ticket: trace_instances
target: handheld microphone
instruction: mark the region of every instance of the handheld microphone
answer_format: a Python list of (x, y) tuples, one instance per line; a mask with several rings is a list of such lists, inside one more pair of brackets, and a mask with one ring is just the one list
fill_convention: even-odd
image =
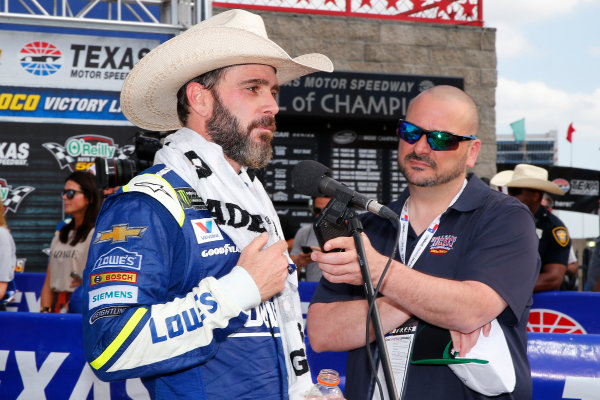
[(305, 160), (297, 164), (293, 169), (291, 173), (293, 187), (299, 193), (313, 197), (324, 196), (333, 198), (340, 192), (351, 196), (351, 202), (352, 206), (369, 211), (379, 216), (393, 220), (398, 220), (399, 216), (389, 208), (381, 204), (377, 201), (366, 196), (351, 189), (347, 186), (330, 177), (332, 170), (320, 163), (312, 160)]

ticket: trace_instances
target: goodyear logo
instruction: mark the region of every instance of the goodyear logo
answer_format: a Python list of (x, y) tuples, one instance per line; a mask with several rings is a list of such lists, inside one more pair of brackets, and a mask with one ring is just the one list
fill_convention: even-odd
[(90, 285), (92, 286), (109, 282), (118, 282), (137, 283), (137, 273), (120, 271), (114, 272), (102, 273), (94, 274), (90, 275)]
[(147, 229), (147, 226), (141, 227), (131, 227), (127, 224), (120, 224), (116, 225), (113, 225), (110, 230), (102, 231), (97, 232), (94, 244), (105, 242), (109, 242), (113, 243), (118, 242), (126, 242), (130, 238), (141, 238)]

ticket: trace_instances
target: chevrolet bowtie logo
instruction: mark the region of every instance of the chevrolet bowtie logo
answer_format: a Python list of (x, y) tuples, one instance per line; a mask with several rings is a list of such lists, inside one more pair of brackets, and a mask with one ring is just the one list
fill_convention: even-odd
[(97, 232), (94, 244), (98, 243), (107, 242), (124, 242), (131, 238), (141, 238), (146, 231), (147, 227), (131, 227), (127, 224), (121, 224), (117, 225), (113, 225), (111, 230)]

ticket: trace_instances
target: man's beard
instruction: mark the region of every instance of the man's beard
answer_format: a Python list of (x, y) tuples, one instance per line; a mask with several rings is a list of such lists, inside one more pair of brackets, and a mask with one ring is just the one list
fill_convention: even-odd
[[(430, 187), (445, 184), (457, 178), (466, 172), (466, 162), (467, 154), (466, 154), (456, 161), (451, 170), (442, 174), (438, 174), (438, 165), (426, 155), (418, 156), (414, 151), (404, 157), (404, 162), (399, 162), (399, 168), (409, 184), (420, 187)], [(410, 174), (414, 171), (410, 171), (406, 166), (408, 160), (419, 161), (428, 164), (433, 169), (434, 173), (433, 177), (418, 179)]]
[(214, 100), (212, 117), (207, 121), (207, 127), (208, 133), (214, 142), (221, 146), (225, 155), (242, 166), (255, 169), (264, 167), (268, 164), (272, 157), (272, 149), (271, 145), (272, 135), (265, 133), (261, 134), (258, 142), (253, 141), (251, 135), (252, 130), (257, 127), (271, 127), (273, 132), (275, 131), (275, 118), (271, 115), (267, 115), (251, 122), (245, 131), (241, 128), (238, 120), (223, 104), (215, 91), (212, 91)]

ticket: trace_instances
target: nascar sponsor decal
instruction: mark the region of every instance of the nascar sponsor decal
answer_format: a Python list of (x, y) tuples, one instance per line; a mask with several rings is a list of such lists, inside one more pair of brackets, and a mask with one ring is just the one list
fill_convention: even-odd
[(141, 238), (147, 229), (147, 226), (137, 227), (130, 227), (128, 223), (123, 224), (113, 225), (110, 230), (102, 231), (97, 232), (95, 237), (94, 244), (106, 242), (112, 242), (110, 243), (121, 242), (125, 242), (132, 238)]
[(226, 244), (225, 246), (214, 248), (203, 250), (201, 254), (203, 258), (204, 257), (208, 257), (216, 255), (227, 255), (227, 254), (235, 252), (236, 253), (240, 253), (240, 251), (238, 247), (234, 245)]
[(458, 237), (451, 235), (442, 235), (444, 236), (432, 237), (430, 245), (430, 253), (435, 254), (444, 254), (451, 250), (454, 244)]
[(105, 307), (98, 310), (93, 313), (89, 320), (90, 324), (92, 324), (98, 320), (103, 318), (110, 317), (114, 317), (122, 314), (129, 306), (112, 306), (110, 307)]
[(36, 76), (45, 76), (54, 74), (62, 67), (62, 54), (60, 50), (51, 43), (44, 41), (35, 41), (27, 44), (20, 50), (20, 64), (23, 69), (29, 73)]
[(187, 187), (183, 187), (181, 188), (174, 188), (180, 203), (184, 209), (204, 210), (207, 209), (206, 205), (201, 197), (197, 193), (194, 189)]
[(8, 184), (6, 180), (0, 177), (0, 195), (2, 200), (3, 208), (0, 212), (2, 212), (5, 214), (9, 211), (16, 213), (19, 206), (26, 196), (36, 189), (30, 186), (22, 186), (14, 188)]
[[(90, 277), (90, 286), (111, 282), (118, 282), (137, 283), (137, 273), (122, 271), (115, 271), (111, 272), (92, 274)], [(141, 255), (140, 258), (141, 261)]]
[(223, 240), (221, 233), (215, 221), (211, 218), (204, 218), (202, 219), (195, 219), (190, 221), (192, 225), (195, 233), (198, 244), (219, 240)]
[(117, 285), (113, 285), (89, 291), (89, 310), (105, 304), (131, 304), (137, 302), (138, 294), (138, 286)]
[(29, 149), (30, 147), (29, 143), (23, 142), (19, 143), (15, 142), (0, 142), (0, 165), (5, 166), (28, 166)]
[(133, 153), (135, 149), (134, 145), (127, 145), (120, 148), (114, 143), (112, 138), (99, 135), (80, 135), (68, 138), (63, 145), (51, 142), (42, 144), (42, 146), (52, 153), (59, 165), (60, 169), (68, 168), (72, 172), (79, 170), (87, 171), (94, 163), (95, 158), (99, 157), (107, 159), (127, 159)]
[(96, 261), (92, 270), (103, 268), (126, 268), (140, 270), (141, 266), (142, 256), (136, 252), (131, 252), (119, 247), (115, 247), (106, 253), (100, 256)]

